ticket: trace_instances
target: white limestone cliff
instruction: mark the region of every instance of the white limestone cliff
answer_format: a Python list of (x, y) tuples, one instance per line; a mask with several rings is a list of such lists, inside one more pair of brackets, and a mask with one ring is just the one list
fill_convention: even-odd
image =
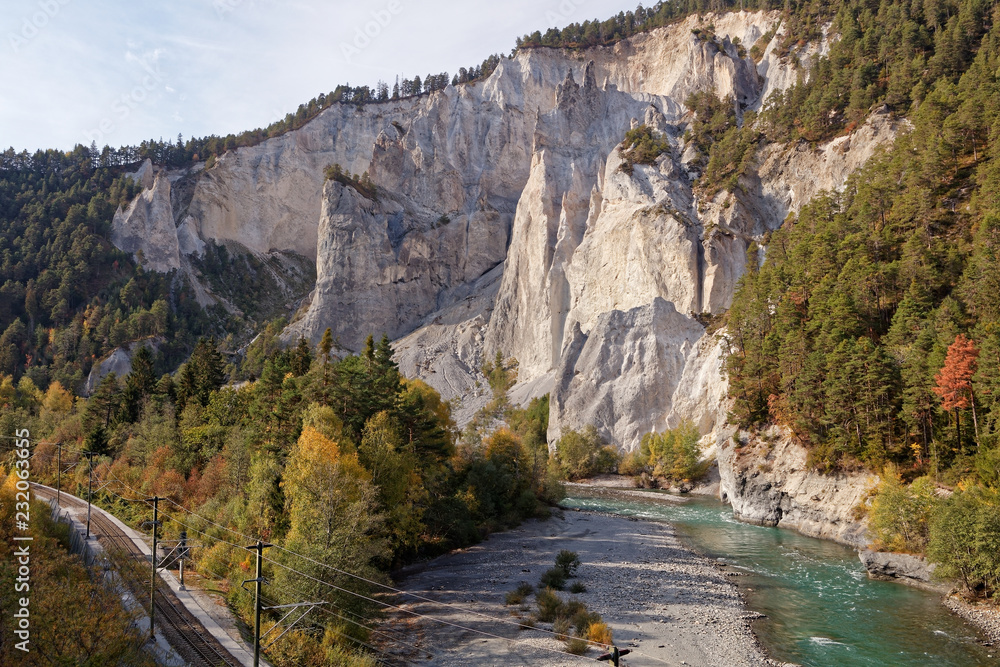
[[(737, 192), (704, 199), (693, 189), (693, 147), (684, 143), (689, 95), (702, 89), (733, 98), (740, 114), (796, 81), (797, 69), (773, 53), (782, 35), (777, 12), (734, 12), (690, 18), (610, 46), (581, 50), (529, 48), (502, 63), (488, 79), (418, 97), (358, 107), (336, 104), (296, 131), (222, 155), (211, 169), (170, 174), (173, 184), (160, 176), (116, 222), (116, 242), (160, 271), (183, 263), (210, 242), (235, 242), (255, 253), (294, 252), (316, 262), (318, 282), (309, 301), (283, 335), (288, 342), (302, 335), (315, 343), (329, 326), (346, 348), (357, 349), (368, 333), (395, 338), (403, 372), (424, 378), (448, 399), (463, 397), (466, 407), (475, 405), (482, 359), (500, 351), (519, 360), (519, 400), (552, 391), (551, 436), (592, 423), (617, 447), (633, 448), (643, 432), (692, 419), (708, 434), (725, 422), (722, 343), (702, 327), (703, 314), (720, 314), (728, 308), (751, 242), (760, 242), (819, 190), (841, 187), (848, 174), (896, 134), (896, 123), (881, 113), (853, 133), (822, 146), (768, 146), (759, 151), (757, 171), (743, 179)], [(637, 165), (630, 175), (620, 169), (619, 141), (637, 123), (649, 124), (669, 138), (672, 150), (653, 165)], [(351, 186), (325, 181), (324, 168), (332, 163), (355, 175), (367, 172), (378, 193), (370, 200)], [(778, 26), (778, 30), (756, 64), (743, 51)], [(825, 42), (803, 46), (796, 56), (807, 61), (826, 50)], [(160, 204), (174, 200), (169, 217)], [(703, 38), (710, 23), (716, 38)]]
[(133, 253), (145, 267), (153, 271), (164, 272), (180, 268), (181, 264), (179, 247), (171, 207), (171, 188), (169, 180), (164, 172), (157, 174), (155, 179), (151, 178), (150, 171), (146, 169), (139, 182), (153, 182), (128, 207), (124, 212), (119, 208), (114, 217), (111, 230), (111, 242), (122, 251)]
[[(427, 95), (359, 107), (335, 104), (300, 129), (220, 156), (215, 164), (157, 173), (147, 164), (134, 175), (145, 191), (115, 218), (111, 239), (154, 271), (183, 270), (205, 305), (214, 299), (190, 267), (209, 243), (236, 244), (259, 256), (294, 254), (315, 262), (317, 279), (311, 296), (283, 335), (287, 343), (301, 336), (315, 343), (329, 326), (343, 346), (357, 351), (368, 334), (391, 336), (402, 373), (423, 379), (456, 404), (456, 419), (463, 425), (487, 399), (481, 364), (498, 351), (519, 361), (519, 382), (511, 394), (519, 402), (550, 392), (549, 442), (566, 430), (591, 424), (622, 450), (636, 447), (643, 434), (693, 420), (718, 455), (722, 489), (738, 516), (860, 545), (864, 539), (849, 512), (871, 480), (863, 476), (828, 477), (806, 470), (804, 450), (784, 440), (778, 447), (737, 447), (727, 438), (723, 340), (702, 325), (729, 308), (751, 243), (759, 243), (821, 190), (834, 190), (900, 131), (900, 122), (879, 109), (854, 132), (820, 145), (765, 145), (735, 191), (706, 197), (695, 188), (699, 154), (683, 137), (691, 117), (684, 103), (693, 92), (707, 90), (733, 99), (739, 117), (795, 82), (801, 72), (774, 52), (784, 36), (777, 11), (698, 15), (606, 47), (586, 49), (523, 49), (483, 81), (455, 86)], [(619, 146), (626, 131), (643, 122), (666, 136), (672, 149), (651, 165), (635, 165), (630, 174), (622, 170)], [(366, 172), (377, 191), (366, 196), (350, 185), (325, 179), (324, 168), (333, 163), (355, 176)], [(805, 64), (826, 52), (827, 39), (795, 49), (796, 59)], [(745, 52), (767, 33), (773, 36), (756, 63)], [(716, 38), (703, 38), (710, 23)]]

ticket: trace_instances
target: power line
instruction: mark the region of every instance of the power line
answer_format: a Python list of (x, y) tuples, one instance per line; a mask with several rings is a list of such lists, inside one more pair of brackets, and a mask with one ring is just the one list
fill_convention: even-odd
[[(509, 638), (455, 623), (426, 614), (410, 610), (388, 602), (377, 600), (357, 592), (317, 578), (268, 557), (262, 556), (263, 560), (320, 584), (373, 603), (379, 605), (456, 628), (462, 630), (534, 649), (538, 649), (560, 654), (581, 657), (561, 650), (527, 644), (521, 640)], [(217, 541), (238, 549), (245, 549), (242, 546), (208, 534), (193, 527), (164, 512), (164, 516), (187, 528)], [(492, 617), (488, 617), (492, 621), (497, 620)]]
[[(561, 650), (527, 644), (521, 640), (504, 637), (458, 624), (430, 615), (417, 612), (386, 602), (378, 600), (322, 580), (277, 561), (261, 556), (264, 560), (320, 584), (379, 605), (470, 632), (512, 643), (556, 653), (581, 657)], [(279, 550), (304, 559), (331, 570), (402, 595), (407, 595), (433, 604), (437, 604), (479, 616), (492, 621), (523, 627), (521, 623), (499, 618), (449, 603), (438, 601), (391, 587), (334, 567), (288, 549), (278, 546)], [(175, 517), (164, 513), (166, 517), (185, 527), (209, 538), (241, 550), (245, 547), (209, 534), (185, 523)], [(253, 538), (203, 517), (170, 499), (173, 505), (188, 513), (230, 533), (253, 540)], [(673, 664), (665, 660), (632, 649), (634, 653), (664, 664)], [(542, 628), (532, 628), (557, 638), (562, 636), (558, 633)], [(112, 479), (128, 489), (138, 494), (136, 490), (112, 475)], [(589, 644), (604, 647), (605, 645), (591, 640), (580, 638)], [(124, 500), (129, 500), (117, 494), (113, 494)]]
[[(500, 618), (455, 604), (431, 599), (421, 595), (396, 588), (335, 567), (299, 553), (278, 545), (274, 545), (277, 549), (338, 573), (384, 589), (400, 595), (404, 595), (430, 603), (447, 607), (481, 617), (492, 621), (515, 626), (520, 628), (523, 624), (508, 619)], [(188, 513), (210, 524), (243, 538), (250, 540), (257, 539), (221, 525), (188, 509), (179, 503), (169, 500), (173, 504)], [(538, 631), (559, 637), (559, 633), (538, 627)], [(582, 639), (591, 645), (605, 647), (602, 643), (587, 639)]]
[[(324, 607), (320, 607), (319, 611), (326, 613), (347, 622), (358, 626), (371, 632), (385, 637), (390, 641), (413, 649), (419, 652), (426, 653), (435, 658), (441, 657), (430, 650), (405, 641), (386, 632), (375, 629), (357, 621), (345, 617)], [(270, 586), (290, 595), (294, 593), (286, 588), (271, 581)], [(334, 609), (337, 609), (353, 616), (360, 617), (360, 615), (343, 608), (334, 605)]]
[(520, 640), (505, 637), (481, 630), (471, 628), (426, 614), (410, 610), (403, 607), (386, 602), (377, 600), (364, 595), (322, 580), (290, 567), (272, 559), (264, 557), (264, 560), (295, 573), (301, 576), (321, 584), (374, 603), (406, 613), (470, 632), (512, 643), (524, 645), (533, 648), (566, 655), (574, 655), (574, 657), (581, 657), (567, 652), (549, 648), (529, 645)]
[[(430, 658), (440, 658), (441, 656), (425, 648), (420, 647), (387, 633), (376, 629), (323, 607), (318, 607), (319, 611), (333, 617), (364, 629), (371, 633), (385, 638), (385, 641), (404, 647), (411, 649), (419, 653), (427, 654)], [(369, 644), (362, 642), (356, 638), (333, 630), (343, 637), (367, 647), (372, 648)], [(380, 653), (385, 654), (386, 651), (375, 648)]]
[[(434, 657), (439, 657), (427, 649), (416, 646), (386, 633), (375, 629), (354, 620), (345, 617), (322, 607), (318, 607), (319, 611), (336, 617), (346, 622), (356, 625), (376, 634), (386, 637), (388, 640), (428, 654)], [(236, 549), (244, 550), (244, 547), (211, 535), (182, 522), (175, 517), (164, 513), (165, 517), (174, 521), (188, 529)], [(331, 629), (334, 633), (344, 637), (356, 643), (381, 653), (375, 648), (356, 638), (348, 636)], [(229, 579), (229, 575), (212, 570), (208, 570), (214, 575), (221, 578)], [(271, 582), (270, 586), (283, 590), (287, 594), (291, 593), (286, 589)], [(131, 501), (112, 491), (113, 495), (125, 501)], [(263, 595), (260, 597), (271, 604), (276, 603)], [(139, 501), (149, 504), (145, 499), (134, 499)], [(347, 610), (336, 607), (347, 613), (355, 614)], [(116, 477), (112, 479), (120, 482)]]

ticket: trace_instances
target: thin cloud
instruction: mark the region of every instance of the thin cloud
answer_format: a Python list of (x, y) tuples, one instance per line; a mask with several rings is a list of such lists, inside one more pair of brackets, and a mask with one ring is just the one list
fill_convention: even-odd
[[(635, 6), (635, 0), (511, 0), (505, 3), (447, 0), (179, 0), (169, 3), (121, 3), (108, 0), (69, 3), (21, 51), (0, 53), (0, 85), (5, 92), (0, 104), (0, 146), (69, 148), (89, 140), (103, 119), (114, 117), (114, 131), (100, 137), (102, 141), (116, 146), (154, 137), (222, 135), (263, 126), (322, 92), (329, 92), (342, 83), (374, 85), (379, 79), (392, 83), (397, 75), (418, 76), (476, 65), (493, 52), (509, 53), (519, 35), (556, 24), (608, 17)], [(347, 63), (342, 49), (367, 28), (377, 34)], [(18, 0), (9, 15), (16, 17), (35, 6), (35, 0)], [(138, 90), (151, 70), (156, 73), (155, 88)], [(124, 99), (130, 112), (125, 117), (111, 109)], [(398, 3), (398, 11), (386, 20), (389, 2)], [(377, 30), (368, 24), (381, 21)]]

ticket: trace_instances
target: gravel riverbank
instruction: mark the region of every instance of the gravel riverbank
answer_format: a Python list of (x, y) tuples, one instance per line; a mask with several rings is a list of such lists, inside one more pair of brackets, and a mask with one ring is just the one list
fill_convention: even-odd
[(553, 565), (556, 554), (564, 548), (578, 553), (582, 563), (575, 578), (588, 589), (577, 596), (612, 628), (616, 645), (634, 650), (627, 660), (629, 665), (676, 665), (734, 667), (778, 664), (768, 659), (754, 637), (749, 622), (755, 615), (746, 608), (736, 588), (716, 565), (681, 546), (670, 525), (587, 512), (557, 511), (553, 519), (527, 522), (514, 530), (496, 534), (477, 546), (437, 558), (403, 579), (398, 586), (436, 602), (400, 598), (408, 610), (456, 624), (452, 626), (399, 612), (383, 626), (383, 648), (407, 664), (459, 665), (552, 666), (591, 664), (600, 652), (593, 648), (581, 657), (558, 653), (565, 645), (544, 630), (552, 626), (539, 623), (536, 629), (521, 629), (515, 621), (537, 610), (533, 596), (521, 607), (505, 606), (505, 595), (523, 581), (537, 586), (540, 575)]
[(984, 603), (972, 604), (951, 596), (944, 598), (944, 604), (968, 622), (980, 628), (985, 635), (995, 644), (1000, 644), (1000, 607)]

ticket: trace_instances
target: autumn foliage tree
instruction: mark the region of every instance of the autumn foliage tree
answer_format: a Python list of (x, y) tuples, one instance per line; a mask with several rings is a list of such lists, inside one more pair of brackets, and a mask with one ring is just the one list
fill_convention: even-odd
[(972, 389), (972, 379), (976, 372), (979, 351), (974, 342), (962, 334), (958, 334), (948, 350), (944, 365), (935, 378), (936, 386), (932, 389), (942, 400), (942, 408), (947, 411), (954, 411), (958, 444), (961, 448), (961, 437), (960, 410), (972, 407), (975, 432), (978, 444), (978, 421), (976, 417), (974, 397)]

